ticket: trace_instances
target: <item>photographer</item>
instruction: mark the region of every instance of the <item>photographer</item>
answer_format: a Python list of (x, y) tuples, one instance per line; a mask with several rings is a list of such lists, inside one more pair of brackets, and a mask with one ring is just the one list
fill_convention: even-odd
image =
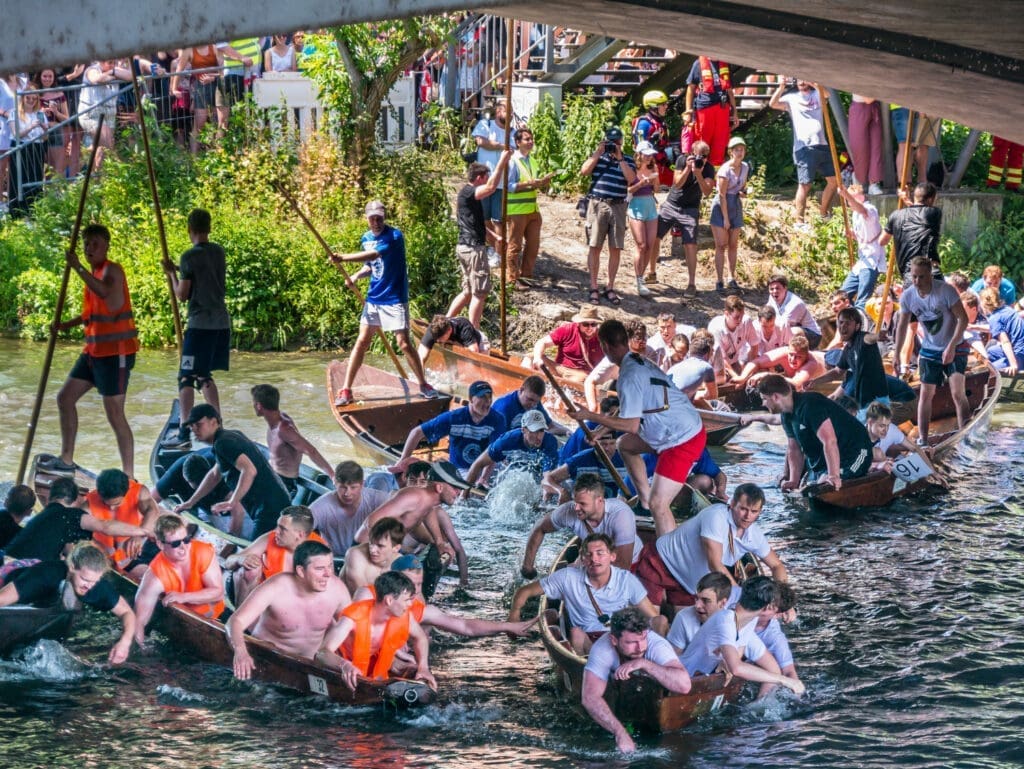
[[(673, 183), (659, 212), (657, 230), (657, 243), (653, 251), (656, 259), (660, 249), (660, 241), (672, 228), (680, 229), (688, 273), (688, 283), (685, 293), (691, 297), (696, 295), (695, 277), (697, 258), (697, 232), (702, 196), (711, 194), (714, 189), (715, 169), (708, 159), (710, 148), (706, 142), (698, 141), (693, 145), (691, 154), (680, 156), (676, 161)], [(649, 268), (649, 273), (655, 272), (653, 263)]]
[[(593, 304), (599, 304), (601, 295), (613, 305), (621, 305), (621, 298), (613, 288), (623, 248), (626, 222), (628, 188), (636, 181), (636, 165), (633, 158), (622, 154), (623, 133), (619, 128), (613, 127), (606, 131), (605, 138), (583, 164), (580, 173), (584, 176), (591, 176), (592, 180), (588, 195), (587, 225), (589, 250), (588, 255), (588, 267), (590, 278), (589, 302)], [(606, 237), (609, 253), (607, 285), (603, 292), (598, 289), (599, 259)]]

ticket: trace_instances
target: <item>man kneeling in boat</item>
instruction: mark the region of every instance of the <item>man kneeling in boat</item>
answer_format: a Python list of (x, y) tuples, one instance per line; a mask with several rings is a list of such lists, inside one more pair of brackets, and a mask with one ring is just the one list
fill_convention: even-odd
[(326, 544), (319, 534), (313, 531), (314, 525), (313, 515), (308, 507), (295, 505), (284, 508), (279, 516), (275, 530), (262, 535), (247, 547), (226, 559), (223, 565), (224, 570), (237, 571), (233, 581), (235, 603), (240, 604), (261, 583), (278, 573), (292, 571), (294, 550), (303, 542), (310, 540)]
[(437, 684), (429, 668), (429, 642), (427, 636), (410, 612), (415, 594), (415, 587), (409, 578), (399, 572), (389, 571), (377, 577), (373, 584), (375, 598), (352, 603), (343, 612), (342, 618), (328, 630), (316, 657), (319, 662), (339, 668), (348, 686), (355, 691), (359, 676), (378, 679), (390, 677), (395, 654), (411, 640), (416, 663), (415, 678), (423, 681), (436, 690)]
[(320, 647), (327, 630), (352, 601), (349, 591), (341, 580), (333, 574), (333, 552), (321, 541), (308, 539), (297, 546), (294, 552), (294, 571), (289, 570), (274, 575), (255, 588), (228, 621), (226, 630), (234, 652), (233, 670), (236, 677), (243, 680), (249, 679), (256, 665), (245, 644), (245, 630), (252, 626), (252, 636), (270, 643), (282, 652), (311, 659)]
[[(805, 687), (797, 678), (783, 675), (775, 658), (756, 634), (757, 620), (774, 618), (780, 601), (778, 585), (771, 577), (756, 576), (745, 581), (735, 609), (722, 609), (714, 613), (701, 627), (682, 654), (680, 660), (691, 676), (710, 675), (720, 668), (741, 679), (766, 684), (786, 686), (799, 696), (804, 693)], [(744, 657), (752, 662), (743, 662)]]
[(81, 605), (100, 611), (110, 611), (122, 622), (122, 633), (109, 652), (108, 659), (111, 664), (119, 664), (127, 660), (136, 626), (136, 616), (125, 599), (118, 594), (113, 584), (103, 578), (110, 567), (107, 557), (97, 546), (89, 542), (80, 542), (72, 550), (65, 563), (56, 560), (42, 562), (33, 566), (17, 569), (8, 574), (0, 591), (0, 607), (16, 604), (30, 604), (49, 607), (60, 600), (66, 608), (73, 609)]
[(604, 697), (609, 678), (613, 676), (617, 680), (627, 680), (634, 672), (641, 672), (651, 677), (671, 692), (684, 694), (690, 691), (691, 681), (686, 669), (678, 660), (670, 644), (662, 637), (650, 629), (650, 619), (637, 609), (630, 607), (614, 612), (610, 620), (610, 631), (593, 644), (584, 670), (582, 689), (582, 705), (596, 722), (614, 735), (618, 749), (627, 753), (635, 750), (635, 744), (624, 725), (616, 718)]
[(222, 573), (212, 544), (192, 539), (182, 519), (174, 514), (164, 514), (157, 519), (155, 530), (160, 552), (152, 561), (139, 586), (135, 600), (138, 621), (135, 633), (136, 642), (143, 646), (145, 639), (145, 629), (152, 617), (158, 600), (167, 608), (179, 603), (183, 608), (210, 619), (217, 619), (224, 610), (224, 593)]
[(582, 569), (573, 567), (560, 569), (539, 580), (522, 585), (514, 594), (508, 620), (514, 622), (519, 622), (523, 607), (528, 599), (545, 594), (548, 598), (564, 600), (571, 626), (569, 637), (574, 649), (578, 654), (585, 654), (590, 650), (592, 643), (607, 632), (610, 613), (629, 606), (636, 606), (642, 614), (652, 619), (652, 626), (664, 633), (668, 628), (667, 618), (659, 616), (658, 610), (648, 599), (644, 587), (636, 577), (627, 570), (614, 566), (616, 552), (611, 537), (604, 533), (592, 533), (584, 539), (581, 548)]

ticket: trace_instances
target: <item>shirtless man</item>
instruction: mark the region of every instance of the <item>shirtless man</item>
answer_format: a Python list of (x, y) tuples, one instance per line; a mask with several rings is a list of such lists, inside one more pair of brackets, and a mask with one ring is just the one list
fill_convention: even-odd
[(392, 518), (381, 518), (370, 528), (368, 542), (350, 547), (345, 554), (344, 565), (340, 576), (352, 593), (360, 587), (373, 583), (378, 576), (389, 569), (393, 561), (400, 555), (405, 529), (399, 520)]
[(323, 544), (323, 539), (313, 531), (314, 523), (311, 511), (303, 506), (289, 506), (282, 510), (275, 529), (259, 537), (247, 547), (224, 560), (223, 568), (228, 571), (239, 571), (234, 580), (235, 603), (240, 604), (260, 584), (279, 572), (290, 572), (293, 568), (293, 553), (298, 546), (309, 539)]
[(774, 350), (749, 362), (734, 380), (739, 387), (745, 385), (749, 382), (753, 385), (765, 374), (756, 372), (771, 372), (777, 367), (781, 367), (784, 377), (796, 391), (802, 391), (815, 379), (826, 371), (821, 353), (810, 352), (808, 338), (802, 334), (794, 334), (787, 347)]
[(227, 634), (234, 651), (233, 669), (236, 679), (245, 680), (251, 677), (255, 664), (245, 645), (245, 629), (254, 625), (251, 636), (271, 643), (283, 652), (311, 659), (320, 647), (326, 631), (352, 601), (349, 591), (333, 571), (333, 554), (323, 542), (308, 540), (295, 548), (294, 571), (277, 574), (256, 588), (227, 622)]
[(212, 545), (201, 541), (193, 541), (188, 534), (183, 520), (175, 514), (164, 514), (157, 519), (155, 529), (160, 551), (141, 580), (135, 599), (137, 622), (134, 639), (141, 647), (145, 641), (145, 629), (152, 618), (158, 599), (165, 608), (176, 604), (203, 617), (216, 619), (224, 610), (224, 593), (222, 573)]
[[(416, 663), (415, 678), (423, 681), (436, 690), (437, 684), (429, 668), (429, 640), (417, 621), (411, 615), (410, 609), (415, 595), (415, 587), (408, 577), (392, 570), (381, 574), (373, 582), (375, 598), (350, 604), (344, 611), (341, 619), (327, 631), (316, 657), (317, 661), (340, 669), (346, 684), (355, 691), (359, 676), (378, 679), (389, 677), (396, 652), (411, 638)], [(340, 657), (335, 650), (342, 652)]]
[(299, 431), (291, 418), (279, 410), (280, 396), (278, 389), (266, 383), (250, 388), (255, 413), (267, 422), (266, 444), (269, 450), (270, 465), (280, 478), (293, 500), (298, 490), (298, 478), (302, 456), (307, 456), (328, 478), (333, 475), (334, 470), (323, 456)]

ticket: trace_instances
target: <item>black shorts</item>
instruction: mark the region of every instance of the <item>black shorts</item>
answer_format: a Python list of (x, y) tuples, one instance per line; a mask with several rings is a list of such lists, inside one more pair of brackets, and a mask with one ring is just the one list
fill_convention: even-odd
[(83, 380), (94, 385), (101, 396), (113, 396), (124, 395), (127, 390), (131, 370), (135, 363), (136, 354), (93, 357), (84, 352), (79, 357), (69, 373), (69, 378)]
[(956, 355), (951, 364), (944, 365), (939, 361), (920, 355), (918, 361), (918, 370), (920, 381), (925, 384), (940, 386), (950, 377), (955, 374), (965, 375), (967, 365), (967, 355)]
[(215, 98), (216, 106), (220, 107), (225, 106), (230, 107), (244, 99), (246, 91), (244, 74), (236, 74), (232, 71), (231, 73), (221, 76), (218, 82), (217, 91)]
[(699, 215), (699, 209), (695, 208), (681, 209), (678, 214), (673, 211), (665, 212), (664, 209), (659, 213), (657, 229), (657, 237), (661, 240), (673, 227), (677, 227), (682, 231), (682, 244), (697, 244), (697, 234)]
[(215, 370), (229, 371), (230, 329), (190, 329), (186, 330), (183, 339), (181, 362), (179, 372), (179, 379), (190, 377), (210, 378)]

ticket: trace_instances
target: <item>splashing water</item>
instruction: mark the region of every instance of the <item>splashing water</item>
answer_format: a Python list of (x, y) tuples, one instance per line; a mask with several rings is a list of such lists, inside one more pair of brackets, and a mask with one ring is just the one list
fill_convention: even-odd
[(44, 639), (23, 650), (9, 660), (0, 660), (0, 681), (29, 681), (33, 680), (53, 682), (75, 681), (87, 676), (90, 672), (90, 665), (69, 651), (57, 641)]

